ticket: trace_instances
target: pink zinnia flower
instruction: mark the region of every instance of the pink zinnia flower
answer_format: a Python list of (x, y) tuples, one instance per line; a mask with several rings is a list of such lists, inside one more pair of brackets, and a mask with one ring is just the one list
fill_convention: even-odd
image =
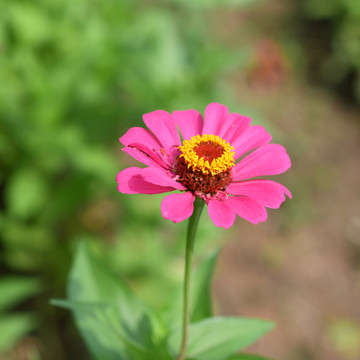
[[(146, 194), (153, 194), (169, 192), (176, 190), (181, 192), (168, 195), (162, 200), (161, 211), (164, 218), (179, 222), (189, 218), (193, 213), (195, 197), (203, 198), (208, 206), (208, 213), (214, 224), (226, 228), (232, 226), (237, 215), (254, 224), (266, 220), (267, 214), (265, 207), (278, 209), (285, 198), (285, 194), (291, 199), (290, 191), (278, 182), (257, 178), (261, 176), (281, 174), (292, 165), (284, 147), (277, 144), (269, 144), (271, 136), (262, 126), (250, 125), (251, 119), (236, 113), (229, 113), (226, 106), (212, 102), (205, 110), (204, 120), (199, 112), (194, 110), (176, 111), (171, 114), (162, 110), (158, 110), (144, 115), (143, 120), (149, 130), (138, 127), (130, 128), (120, 140), (124, 146), (123, 151), (148, 166), (144, 168), (130, 167), (117, 174), (118, 191), (129, 194), (141, 193)], [(182, 141), (178, 129), (182, 137)]]

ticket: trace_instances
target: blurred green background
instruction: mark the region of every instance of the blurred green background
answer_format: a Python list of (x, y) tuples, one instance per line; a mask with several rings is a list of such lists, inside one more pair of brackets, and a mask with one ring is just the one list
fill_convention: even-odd
[[(295, 360), (360, 358), (359, 302), (360, 264), (359, 121), (360, 85), (360, 2), (348, 0), (263, 0), (174, 0), (170, 1), (92, 0), (7, 0), (0, 2), (0, 360), (57, 360), (90, 358), (68, 314), (47, 304), (49, 299), (64, 297), (66, 278), (76, 241), (85, 238), (98, 255), (106, 260), (117, 274), (127, 280), (138, 294), (155, 307), (161, 307), (182, 275), (185, 224), (175, 225), (161, 218), (159, 206), (162, 196), (124, 195), (117, 193), (115, 178), (118, 171), (135, 163), (122, 153), (118, 139), (130, 126), (142, 126), (142, 114), (158, 109), (170, 111), (193, 108), (202, 112), (208, 103), (215, 101), (227, 105), (231, 111), (253, 116), (254, 123), (263, 124), (274, 136), (274, 140), (287, 146), (293, 162), (292, 171), (279, 179), (293, 191), (294, 199), (277, 212), (270, 212), (268, 223), (255, 227), (239, 219), (232, 230), (215, 229), (206, 214), (201, 224), (197, 253), (199, 258), (218, 245), (225, 246), (214, 289), (220, 311), (274, 319), (283, 326), (254, 349), (273, 357)], [(272, 296), (278, 284), (279, 298)], [(315, 269), (309, 276), (305, 269)]]

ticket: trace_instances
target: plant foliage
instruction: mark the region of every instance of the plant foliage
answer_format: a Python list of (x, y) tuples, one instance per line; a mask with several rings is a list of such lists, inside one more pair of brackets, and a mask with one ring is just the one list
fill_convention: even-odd
[[(77, 326), (94, 357), (100, 360), (147, 360), (151, 359), (166, 360), (174, 359), (180, 346), (180, 324), (162, 312), (156, 312), (150, 308), (136, 297), (132, 293), (123, 281), (108, 271), (107, 267), (92, 256), (84, 242), (79, 244), (68, 281), (68, 300), (53, 300), (52, 304), (71, 310), (74, 316)], [(205, 289), (210, 289), (213, 270), (217, 254), (207, 259), (194, 275), (193, 288), (194, 293), (192, 319), (187, 355), (189, 359), (200, 360), (226, 360), (238, 351), (252, 344), (267, 332), (273, 328), (273, 323), (264, 320), (247, 318), (211, 317), (211, 313), (195, 311), (198, 307), (197, 296)], [(209, 296), (199, 297), (205, 309), (212, 309), (208, 302)], [(178, 308), (178, 304), (174, 304), (174, 308)], [(181, 318), (181, 310), (177, 314)]]

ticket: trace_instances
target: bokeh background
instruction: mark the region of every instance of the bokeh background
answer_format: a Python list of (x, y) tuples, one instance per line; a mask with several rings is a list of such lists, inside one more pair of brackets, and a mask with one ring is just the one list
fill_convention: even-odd
[(213, 290), (218, 314), (263, 317), (278, 322), (277, 328), (249, 350), (280, 360), (360, 360), (360, 2), (349, 0), (102, 0), (5, 0), (0, 2), (0, 360), (61, 360), (90, 359), (68, 312), (49, 306), (49, 298), (65, 298), (65, 284), (74, 248), (78, 239), (86, 239), (96, 253), (145, 300), (160, 309), (182, 276), (185, 224), (173, 224), (160, 216), (161, 196), (124, 195), (117, 192), (115, 178), (118, 171), (135, 163), (122, 153), (118, 138), (131, 126), (142, 126), (142, 114), (158, 109), (169, 111), (194, 108), (202, 112), (207, 104), (214, 101), (227, 105), (231, 111), (251, 116), (254, 123), (264, 125), (273, 135), (273, 141), (287, 147), (293, 163), (291, 170), (276, 178), (292, 191), (294, 198), (275, 211), (270, 209), (268, 222), (255, 226), (238, 218), (234, 227), (227, 231), (215, 228), (205, 212), (202, 219), (196, 250), (197, 262), (217, 246), (223, 247), (217, 267)]

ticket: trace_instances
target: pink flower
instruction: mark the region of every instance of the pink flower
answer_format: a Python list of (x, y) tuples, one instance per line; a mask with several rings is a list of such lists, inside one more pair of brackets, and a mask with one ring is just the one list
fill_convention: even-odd
[[(267, 216), (266, 208), (279, 208), (286, 195), (291, 199), (291, 194), (287, 188), (277, 182), (257, 178), (261, 176), (281, 174), (291, 167), (291, 162), (285, 148), (277, 144), (269, 144), (271, 136), (262, 126), (250, 125), (251, 119), (236, 113), (229, 113), (226, 106), (216, 103), (211, 103), (206, 107), (204, 120), (199, 112), (194, 110), (174, 111), (172, 115), (160, 109), (144, 115), (143, 120), (149, 130), (138, 127), (131, 128), (119, 139), (124, 146), (123, 151), (147, 166), (146, 168), (130, 167), (117, 174), (118, 191), (128, 194), (142, 193), (147, 194), (157, 194), (177, 190), (181, 192), (168, 195), (162, 200), (161, 211), (164, 218), (179, 222), (189, 218), (193, 213), (195, 197), (202, 197), (207, 204), (209, 216), (216, 226), (227, 228), (233, 225), (237, 215), (254, 224), (266, 220)], [(181, 131), (182, 141), (178, 129)]]

